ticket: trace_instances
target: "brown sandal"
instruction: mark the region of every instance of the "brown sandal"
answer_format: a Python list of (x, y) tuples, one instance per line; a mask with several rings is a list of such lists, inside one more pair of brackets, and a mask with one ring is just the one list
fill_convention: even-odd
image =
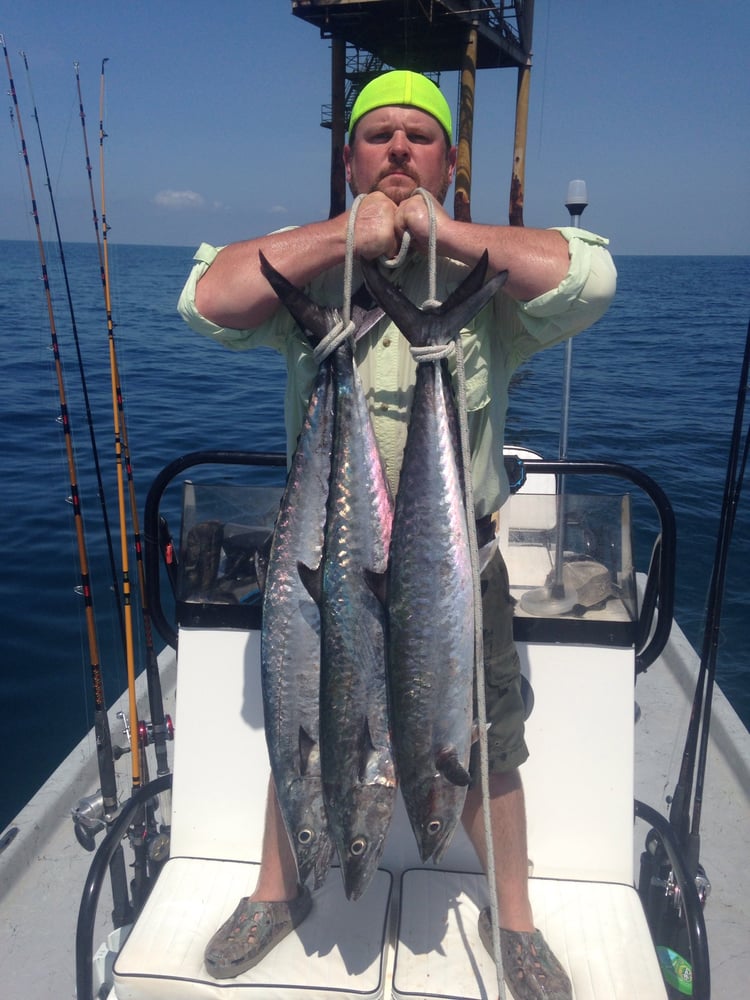
[(307, 888), (301, 888), (297, 897), (290, 901), (254, 901), (247, 897), (242, 898), (234, 912), (215, 933), (205, 949), (204, 958), (206, 967), (211, 976), (217, 979), (236, 977), (259, 963), (277, 944), (306, 918), (312, 907), (311, 895)]
[[(504, 976), (514, 1000), (571, 1000), (572, 996), (570, 980), (558, 960), (550, 949), (540, 931), (528, 932), (516, 932), (500, 928), (500, 938)], [(494, 955), (490, 907), (485, 907), (479, 914), (478, 926), (480, 939), (490, 955)]]

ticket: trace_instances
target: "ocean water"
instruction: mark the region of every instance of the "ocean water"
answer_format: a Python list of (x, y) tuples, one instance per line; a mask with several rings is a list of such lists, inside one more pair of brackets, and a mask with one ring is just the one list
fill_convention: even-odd
[[(620, 461), (650, 474), (668, 494), (676, 513), (678, 529), (676, 616), (692, 643), (700, 649), (750, 305), (750, 257), (618, 257), (619, 292), (607, 316), (574, 342), (568, 457)], [(0, 831), (92, 724), (91, 680), (82, 598), (75, 593), (79, 575), (70, 488), (47, 311), (36, 243), (0, 241), (4, 278), (0, 299), (2, 366), (0, 461), (3, 484), (0, 529), (0, 723), (11, 762), (0, 778)], [(142, 520), (144, 499), (154, 475), (174, 457), (201, 448), (283, 450), (283, 363), (271, 352), (232, 353), (189, 331), (176, 314), (175, 302), (191, 262), (192, 248), (110, 246), (112, 311), (131, 458)], [(102, 667), (109, 704), (125, 685), (125, 673), (76, 354), (57, 248), (46, 246), (93, 586)], [(96, 248), (85, 243), (65, 247), (74, 310), (111, 525), (118, 524), (108, 339)], [(728, 569), (717, 680), (746, 725), (750, 725), (750, 496), (740, 501)], [(538, 355), (521, 371), (512, 395), (507, 438), (554, 458), (558, 454), (564, 349), (556, 348)]]

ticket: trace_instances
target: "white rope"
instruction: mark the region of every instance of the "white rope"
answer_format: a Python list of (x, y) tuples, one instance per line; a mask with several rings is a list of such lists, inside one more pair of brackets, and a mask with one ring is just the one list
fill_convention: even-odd
[(503, 963), (500, 938), (499, 909), (496, 887), (496, 872), (490, 803), (486, 702), (482, 618), (482, 600), (478, 550), (474, 509), (466, 402), (466, 386), (463, 349), (459, 335), (456, 345), (456, 375), (459, 417), (459, 430), (462, 452), (468, 459), (464, 465), (464, 475), (475, 608), (475, 659), (477, 712), (479, 723), (480, 784), (482, 795), (482, 807), (487, 863), (487, 874), (490, 903), (492, 941), (499, 995), (499, 1000), (506, 1000)]
[(332, 354), (345, 340), (353, 334), (355, 326), (351, 318), (351, 305), (353, 274), (354, 248), (354, 228), (358, 209), (364, 195), (359, 195), (354, 201), (348, 218), (343, 281), (343, 300), (341, 312), (341, 318), (315, 347), (313, 353), (314, 360), (319, 364)]
[(437, 345), (411, 346), (410, 352), (417, 363), (436, 362), (447, 358), (453, 354), (456, 350), (455, 342), (452, 341), (447, 344)]
[(365, 196), (361, 194), (354, 199), (348, 219), (344, 266), (342, 318), (345, 326), (350, 323), (351, 315), (352, 278), (353, 271), (355, 224), (356, 218), (360, 204)]
[(318, 366), (329, 357), (345, 340), (351, 336), (355, 328), (355, 323), (351, 320), (346, 324), (341, 318), (313, 349), (313, 357)]
[(383, 254), (380, 259), (383, 266), (393, 269), (401, 266), (405, 260), (410, 246), (411, 236), (410, 232), (405, 232), (402, 238), (402, 242), (396, 257), (392, 258), (387, 258)]

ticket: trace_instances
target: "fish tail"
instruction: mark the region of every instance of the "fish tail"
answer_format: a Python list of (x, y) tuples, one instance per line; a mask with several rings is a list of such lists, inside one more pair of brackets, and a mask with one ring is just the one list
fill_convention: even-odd
[(314, 346), (327, 335), (331, 326), (331, 311), (318, 305), (273, 267), (261, 251), (259, 251), (261, 272), (271, 285), (278, 297), (299, 325), (303, 329)]
[(440, 306), (420, 309), (381, 273), (375, 262), (362, 260), (361, 265), (366, 283), (371, 293), (398, 327), (412, 346), (417, 347), (445, 344), (454, 338), (507, 281), (507, 271), (500, 272), (485, 282), (488, 265), (488, 253), (486, 249), (478, 262), (461, 283)]

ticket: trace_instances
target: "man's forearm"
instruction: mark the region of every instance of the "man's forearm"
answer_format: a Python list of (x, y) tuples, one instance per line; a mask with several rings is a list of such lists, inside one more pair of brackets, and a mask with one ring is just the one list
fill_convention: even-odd
[(314, 277), (343, 260), (346, 240), (346, 215), (333, 219), (229, 245), (219, 251), (211, 266), (201, 278), (196, 287), (196, 307), (203, 316), (219, 326), (237, 329), (252, 329), (267, 320), (279, 307), (279, 300), (260, 271), (259, 250), (295, 285), (305, 285)]
[(507, 269), (508, 277), (504, 291), (517, 300), (528, 301), (557, 287), (568, 273), (569, 259), (567, 242), (557, 231), (532, 228), (501, 226), (455, 221), (442, 206), (433, 202), (430, 211), (421, 195), (417, 194), (402, 202), (398, 207), (395, 220), (397, 235), (409, 232), (422, 252), (427, 252), (430, 234), (431, 214), (435, 217), (438, 254), (474, 266), (486, 249), (489, 254), (490, 274)]
[(508, 269), (508, 278), (503, 290), (511, 297), (521, 301), (528, 301), (557, 287), (567, 274), (569, 263), (568, 243), (559, 232), (520, 227), (498, 226), (456, 222), (451, 220), (440, 228), (438, 238), (438, 251), (441, 255), (454, 258), (469, 264), (475, 263), (486, 249), (489, 254), (490, 274)]

